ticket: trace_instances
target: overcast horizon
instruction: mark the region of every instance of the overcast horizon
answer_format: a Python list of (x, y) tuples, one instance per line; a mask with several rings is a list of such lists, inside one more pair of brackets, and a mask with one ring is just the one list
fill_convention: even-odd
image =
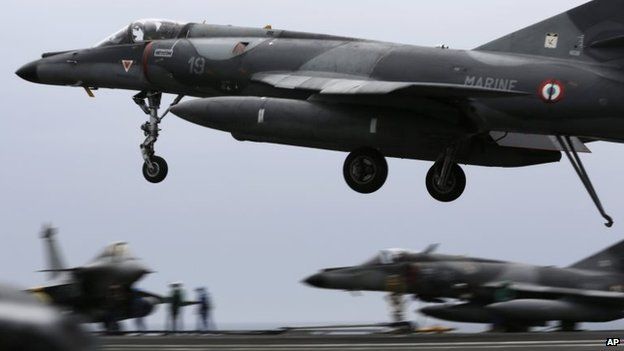
[[(424, 181), (430, 162), (389, 159), (390, 175), (383, 190), (364, 197), (349, 189), (341, 176), (345, 153), (236, 141), (228, 134), (193, 125), (174, 116), (166, 117), (156, 149), (169, 162), (169, 176), (161, 185), (148, 184), (141, 175), (142, 161), (138, 146), (144, 138), (139, 128), (146, 118), (132, 101), (132, 91), (98, 89), (95, 100), (87, 97), (83, 89), (37, 85), (21, 80), (13, 72), (46, 52), (89, 47), (138, 18), (168, 18), (182, 21), (262, 27), (270, 23), (274, 28), (349, 36), (427, 46), (445, 44), (455, 49), (470, 49), (581, 4), (584, 0), (523, 1), (517, 0), (442, 0), (434, 2), (395, 0), (345, 0), (187, 1), (10, 1), (0, 16), (1, 35), (8, 47), (0, 59), (3, 83), (0, 89), (4, 110), (0, 135), (2, 247), (0, 251), (0, 281), (31, 287), (47, 283), (44, 275), (34, 272), (45, 267), (39, 234), (42, 224), (50, 222), (60, 229), (58, 238), (67, 266), (79, 266), (94, 257), (105, 245), (117, 241), (129, 241), (131, 250), (156, 272), (137, 285), (142, 289), (163, 294), (171, 281), (183, 281), (191, 297), (194, 286), (207, 286), (216, 303), (215, 318), (218, 326), (380, 322), (389, 320), (389, 311), (382, 294), (366, 293), (357, 298), (343, 292), (320, 290), (305, 286), (299, 281), (322, 268), (360, 264), (382, 249), (400, 247), (420, 251), (432, 243), (441, 243), (440, 252), (547, 265), (567, 266), (624, 238), (624, 200), (618, 175), (624, 172), (623, 144), (591, 143), (593, 154), (581, 155), (602, 201), (617, 223), (608, 230), (567, 159), (555, 164), (515, 169), (465, 167), (468, 188), (462, 198), (451, 204), (436, 203), (426, 191)], [(148, 320), (148, 326), (160, 325), (165, 319), (162, 308)], [(408, 311), (413, 320), (424, 321), (424, 317), (413, 314), (419, 303), (412, 303)], [(624, 327), (622, 321), (590, 328)], [(187, 326), (194, 326), (194, 316), (187, 310)], [(174, 98), (166, 95), (163, 105)]]

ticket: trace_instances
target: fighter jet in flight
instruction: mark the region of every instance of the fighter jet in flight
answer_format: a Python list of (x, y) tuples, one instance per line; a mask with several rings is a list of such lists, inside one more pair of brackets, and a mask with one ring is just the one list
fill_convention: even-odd
[[(547, 267), (470, 257), (436, 254), (433, 247), (421, 253), (398, 249), (386, 250), (365, 263), (357, 266), (324, 270), (303, 280), (306, 284), (320, 288), (350, 291), (373, 291), (390, 293), (395, 308), (401, 308), (400, 297), (410, 295), (420, 300), (436, 304), (423, 308), (420, 312), (439, 319), (458, 322), (492, 324), (495, 330), (508, 331), (524, 331), (533, 326), (541, 326), (552, 321), (559, 321), (562, 330), (574, 330), (580, 322), (606, 322), (624, 318), (624, 241), (565, 268)], [(395, 311), (395, 315), (402, 316), (402, 311)]]
[(0, 289), (0, 350), (52, 351), (96, 351), (94, 340), (79, 324), (74, 317), (62, 313), (58, 310), (41, 302), (31, 295), (10, 286), (1, 284)]
[[(166, 161), (154, 153), (162, 119), (169, 111), (195, 124), (228, 132), (237, 140), (274, 143), (349, 152), (342, 170), (348, 186), (360, 193), (373, 193), (381, 188), (388, 177), (387, 157), (435, 161), (426, 178), (427, 191), (436, 199), (447, 203), (458, 199), (465, 190), (466, 178), (460, 164), (493, 167), (519, 167), (557, 162), (566, 154), (609, 227), (614, 223), (603, 208), (578, 154), (589, 151), (585, 144), (594, 141), (624, 142), (624, 125), (624, 0), (596, 0), (471, 50), (420, 47), (346, 37), (278, 30), (267, 27), (261, 29), (159, 20), (140, 20), (129, 24), (94, 47), (86, 49), (47, 53), (39, 60), (26, 64), (15, 73), (35, 83), (83, 87), (91, 96), (94, 89), (105, 88), (136, 90), (134, 100), (150, 119), (141, 127), (146, 137), (141, 146), (144, 177), (155, 184), (164, 180), (169, 170)], [(162, 93), (178, 95), (166, 112), (159, 114)], [(179, 103), (185, 95), (201, 99)]]
[(50, 283), (46, 286), (34, 288), (29, 291), (40, 297), (43, 301), (48, 301), (55, 305), (71, 311), (80, 316), (86, 323), (102, 323), (108, 332), (114, 332), (119, 331), (119, 321), (134, 318), (139, 318), (149, 315), (156, 305), (165, 302), (165, 298), (135, 288), (135, 284), (152, 271), (148, 268), (138, 259), (131, 254), (126, 243), (115, 243), (106, 247), (102, 252), (90, 262), (82, 266), (69, 268), (65, 265), (58, 248), (55, 238), (56, 230), (48, 226), (42, 230), (42, 237), (45, 243), (48, 264), (48, 268), (42, 271), (49, 273)]

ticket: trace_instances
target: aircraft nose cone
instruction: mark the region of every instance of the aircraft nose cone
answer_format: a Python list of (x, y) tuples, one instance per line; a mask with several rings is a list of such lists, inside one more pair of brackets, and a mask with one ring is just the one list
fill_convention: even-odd
[(321, 274), (315, 274), (303, 280), (303, 284), (304, 283), (313, 287), (322, 288), (326, 286), (327, 279), (326, 281), (325, 277)]
[(21, 78), (28, 81), (35, 83), (39, 83), (39, 79), (37, 71), (37, 66), (38, 66), (36, 61), (27, 64), (18, 69), (15, 73)]

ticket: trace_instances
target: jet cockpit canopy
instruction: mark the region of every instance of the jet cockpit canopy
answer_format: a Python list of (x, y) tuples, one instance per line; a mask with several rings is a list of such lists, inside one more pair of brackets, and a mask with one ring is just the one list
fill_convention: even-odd
[(402, 249), (386, 249), (380, 251), (377, 255), (365, 263), (365, 265), (388, 265), (397, 263), (405, 261), (408, 257), (414, 254), (413, 252), (408, 250)]
[(94, 261), (103, 261), (118, 262), (132, 260), (136, 260), (135, 256), (131, 252), (127, 243), (123, 242), (119, 242), (110, 245), (105, 248), (100, 255), (97, 256)]
[(97, 44), (96, 47), (138, 43), (152, 40), (173, 39), (182, 36), (187, 24), (170, 20), (158, 19), (142, 19), (133, 22), (129, 25), (124, 27), (118, 31)]

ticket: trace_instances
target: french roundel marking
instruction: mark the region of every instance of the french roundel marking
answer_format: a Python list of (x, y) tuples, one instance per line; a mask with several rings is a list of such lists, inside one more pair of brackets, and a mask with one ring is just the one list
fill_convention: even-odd
[(565, 93), (565, 89), (563, 84), (559, 80), (550, 79), (542, 83), (539, 89), (538, 93), (540, 97), (544, 102), (549, 103), (556, 103), (560, 101), (564, 98)]

